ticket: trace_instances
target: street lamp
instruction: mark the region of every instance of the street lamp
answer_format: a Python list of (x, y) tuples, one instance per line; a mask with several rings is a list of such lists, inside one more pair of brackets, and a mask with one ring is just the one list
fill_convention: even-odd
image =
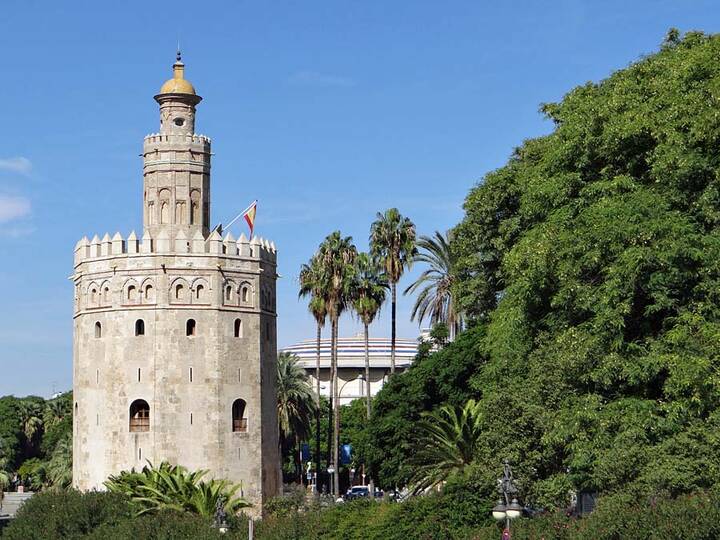
[(503, 540), (510, 539), (510, 521), (521, 516), (523, 508), (518, 502), (516, 497), (518, 490), (514, 482), (511, 468), (509, 463), (506, 459), (503, 463), (503, 476), (497, 480), (498, 484), (498, 491), (501, 497), (496, 505), (492, 510), (492, 515), (498, 522), (505, 521), (505, 528), (502, 535)]

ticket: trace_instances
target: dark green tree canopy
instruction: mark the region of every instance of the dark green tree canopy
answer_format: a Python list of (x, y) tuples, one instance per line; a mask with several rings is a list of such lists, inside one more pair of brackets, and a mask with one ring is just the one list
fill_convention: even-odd
[[(659, 51), (595, 84), (590, 83), (572, 90), (560, 103), (543, 105), (542, 110), (556, 125), (551, 135), (525, 141), (505, 166), (487, 175), (466, 197), (464, 220), (454, 230), (452, 249), (457, 258), (454, 291), (461, 308), (483, 331), (433, 354), (457, 363), (471, 355), (476, 361), (465, 383), (483, 410), (483, 436), (476, 462), (487, 471), (509, 457), (523, 483), (524, 497), (543, 505), (563, 505), (569, 489), (664, 491), (675, 494), (720, 482), (720, 357), (720, 61), (720, 37), (693, 33), (667, 40)], [(423, 376), (415, 367), (378, 395), (377, 432), (400, 413), (382, 408), (381, 403), (403, 402), (403, 417), (412, 422), (422, 412), (456, 400), (450, 391), (436, 401), (413, 402), (412, 386)], [(385, 461), (400, 468), (396, 451), (381, 442), (368, 452), (382, 476)], [(387, 430), (396, 447), (412, 444), (412, 433)]]

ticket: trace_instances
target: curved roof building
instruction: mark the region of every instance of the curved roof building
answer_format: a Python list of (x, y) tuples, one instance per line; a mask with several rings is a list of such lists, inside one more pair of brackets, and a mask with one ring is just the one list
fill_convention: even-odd
[[(365, 395), (364, 379), (365, 367), (365, 344), (363, 335), (338, 339), (338, 373), (341, 404), (346, 404), (350, 401)], [(370, 386), (372, 396), (379, 391), (390, 372), (391, 358), (391, 338), (369, 338)], [(295, 354), (299, 359), (300, 365), (306, 370), (315, 388), (316, 353), (316, 339), (309, 339), (282, 349), (282, 352)], [(417, 354), (418, 344), (417, 340), (396, 338), (395, 369), (401, 371), (409, 367)], [(321, 394), (327, 397), (330, 392), (328, 381), (330, 377), (330, 338), (321, 340), (320, 355), (320, 370)]]

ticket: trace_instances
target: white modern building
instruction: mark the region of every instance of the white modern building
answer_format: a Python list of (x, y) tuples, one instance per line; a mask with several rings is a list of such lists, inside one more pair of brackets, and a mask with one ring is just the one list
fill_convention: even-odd
[[(365, 349), (364, 336), (360, 335), (338, 339), (338, 371), (340, 404), (344, 405), (355, 399), (365, 397)], [(391, 340), (387, 338), (370, 338), (369, 343), (370, 379), (371, 395), (375, 395), (382, 387), (390, 373), (391, 363)], [(315, 339), (308, 339), (281, 350), (293, 354), (299, 358), (299, 362), (309, 375), (314, 389), (316, 384), (317, 343)], [(410, 366), (417, 354), (418, 340), (397, 338), (396, 343), (396, 353), (395, 360), (396, 372), (402, 371)], [(320, 350), (320, 372), (321, 394), (330, 397), (330, 384), (331, 346), (330, 339), (322, 339)]]

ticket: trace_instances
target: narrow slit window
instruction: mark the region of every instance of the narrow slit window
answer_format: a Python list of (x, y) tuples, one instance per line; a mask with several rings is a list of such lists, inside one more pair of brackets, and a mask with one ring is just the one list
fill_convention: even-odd
[(196, 334), (196, 321), (193, 319), (189, 319), (186, 324), (186, 336), (195, 336)]
[(189, 369), (189, 382), (193, 382), (193, 369), (191, 366)]
[(138, 382), (141, 382), (141, 368), (138, 368), (137, 371), (137, 378)]
[(95, 328), (94, 332), (95, 334), (95, 338), (101, 338), (102, 336), (102, 326), (100, 322), (99, 321), (95, 323)]
[(144, 320), (140, 319), (139, 319), (135, 322), (135, 336), (141, 336), (145, 335), (145, 327)]
[(193, 423), (193, 413), (190, 413), (190, 425), (194, 424)]
[(242, 337), (242, 323), (241, 319), (235, 319), (234, 324), (234, 337), (238, 338)]

